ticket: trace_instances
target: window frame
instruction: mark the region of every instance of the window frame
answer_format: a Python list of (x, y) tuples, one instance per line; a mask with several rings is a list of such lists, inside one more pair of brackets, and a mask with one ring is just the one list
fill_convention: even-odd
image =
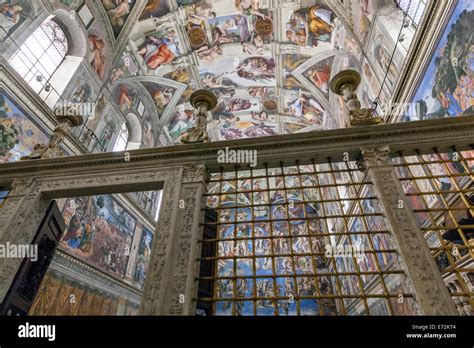
[[(49, 82), (67, 58), (70, 46), (64, 29), (55, 21), (52, 19), (43, 23), (33, 31), (17, 50), (13, 54), (8, 61), (13, 68), (23, 79), (38, 95), (44, 92), (48, 93), (42, 99), (47, 99), (54, 90), (53, 86)], [(45, 56), (54, 64), (53, 68), (44, 66), (42, 60)], [(14, 63), (17, 59), (21, 61), (21, 65), (26, 69), (22, 72), (18, 63)], [(47, 43), (40, 41), (40, 35), (49, 40)], [(60, 61), (56, 62), (57, 58), (55, 59), (51, 52), (60, 57)], [(46, 92), (45, 88), (49, 83), (50, 90)], [(35, 49), (32, 44), (33, 39), (37, 45)], [(42, 76), (42, 81), (38, 81), (37, 76)], [(45, 27), (50, 27), (51, 31), (46, 30)], [(39, 49), (37, 55), (33, 50)], [(62, 46), (63, 50), (59, 50), (58, 46)], [(60, 34), (56, 33), (59, 29)]]

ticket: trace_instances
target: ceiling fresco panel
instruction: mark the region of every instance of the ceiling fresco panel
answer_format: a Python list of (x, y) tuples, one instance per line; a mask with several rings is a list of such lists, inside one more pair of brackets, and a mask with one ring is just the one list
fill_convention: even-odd
[(108, 17), (114, 33), (115, 37), (117, 38), (122, 30), (131, 12), (136, 4), (136, 0), (101, 0), (102, 5), (106, 11)]
[(90, 47), (88, 59), (99, 80), (105, 83), (118, 110), (126, 116), (130, 112), (138, 116), (147, 138), (141, 146), (180, 144), (183, 135), (196, 124), (195, 111), (189, 102), (189, 97), (195, 90), (204, 88), (216, 95), (218, 103), (208, 121), (209, 141), (227, 140), (330, 129), (347, 125), (346, 112), (343, 100), (329, 90), (329, 82), (334, 75), (345, 69), (355, 69), (361, 73), (362, 83), (358, 93), (364, 107), (373, 107), (376, 99), (387, 102), (397, 84), (407, 52), (397, 52), (393, 63), (389, 64), (399, 30), (403, 23), (403, 13), (390, 1), (379, 2), (372, 0), (337, 2), (318, 0), (293, 1), (281, 0), (211, 0), (205, 1), (177, 0), (102, 0), (94, 3), (88, 1), (95, 19), (88, 31)]

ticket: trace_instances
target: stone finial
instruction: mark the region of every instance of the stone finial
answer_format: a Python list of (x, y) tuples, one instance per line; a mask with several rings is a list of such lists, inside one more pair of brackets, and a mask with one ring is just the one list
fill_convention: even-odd
[(215, 108), (217, 104), (217, 100), (216, 96), (212, 93), (206, 90), (198, 90), (193, 93), (190, 98), (190, 102), (193, 107), (197, 109), (197, 117), (196, 126), (187, 131), (185, 135), (181, 139), (181, 143), (195, 143), (204, 142), (208, 140), (207, 129), (206, 131), (207, 123), (207, 115), (209, 111)]
[(58, 125), (54, 130), (48, 144), (36, 144), (32, 152), (29, 156), (25, 156), (21, 157), (21, 160), (43, 159), (63, 157), (64, 154), (60, 147), (61, 144), (66, 137), (71, 128), (79, 126), (83, 123), (83, 118), (79, 115), (79, 111), (73, 106), (69, 106), (69, 109), (63, 114), (57, 115)]

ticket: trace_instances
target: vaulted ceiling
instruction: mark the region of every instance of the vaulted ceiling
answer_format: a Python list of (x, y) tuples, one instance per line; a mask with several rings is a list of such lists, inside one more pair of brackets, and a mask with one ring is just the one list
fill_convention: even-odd
[[(390, 60), (404, 19), (403, 11), (395, 7), (395, 2), (387, 0), (344, 0), (338, 1), (306, 0), (217, 0), (204, 2), (165, 0), (138, 1), (134, 0), (101, 0), (90, 3), (91, 11), (108, 20), (105, 26), (88, 29), (89, 40), (96, 49), (92, 50), (90, 61), (110, 91), (113, 99), (127, 119), (136, 114), (135, 127), (142, 126), (143, 146), (158, 146), (179, 143), (183, 133), (195, 124), (194, 110), (189, 103), (189, 97), (193, 91), (204, 88), (213, 92), (219, 99), (207, 126), (211, 140), (226, 140), (345, 127), (344, 105), (339, 98), (329, 90), (329, 80), (342, 69), (356, 69), (362, 74), (362, 83), (358, 93), (366, 108), (378, 97), (383, 102), (387, 101), (395, 86), (407, 53), (411, 37), (405, 39), (404, 45), (398, 45), (392, 64)], [(110, 43), (111, 48), (96, 46), (97, 40)], [(96, 63), (106, 55), (102, 65)]]

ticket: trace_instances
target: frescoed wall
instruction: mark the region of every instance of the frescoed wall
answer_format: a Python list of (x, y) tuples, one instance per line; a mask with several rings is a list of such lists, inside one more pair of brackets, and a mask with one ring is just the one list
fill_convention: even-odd
[(49, 139), (18, 107), (6, 94), (0, 91), (0, 163), (13, 162), (20, 160), (21, 157), (31, 154), (35, 144), (44, 144), (48, 143)]
[(366, 40), (374, 17), (373, 2), (378, 0), (362, 0), (357, 2), (353, 5), (354, 23), (357, 35), (362, 42)]
[(472, 34), (474, 30), (474, 3), (470, 0), (459, 0), (432, 57), (424, 76), (412, 100), (416, 105), (409, 110), (406, 120), (419, 120), (446, 117), (454, 117), (473, 113), (474, 103), (474, 38)]
[(142, 233), (138, 250), (137, 258), (135, 267), (133, 275), (133, 281), (137, 284), (142, 288), (144, 284), (145, 276), (148, 267), (150, 256), (153, 238), (153, 233), (148, 229), (144, 226)]
[(109, 273), (122, 278), (126, 269), (131, 244), (137, 220), (127, 211), (110, 195), (99, 196), (79, 197), (68, 199), (63, 210), (63, 216), (67, 227), (60, 244), (62, 248), (71, 254), (77, 256)]
[[(136, 229), (138, 224), (142, 227), (143, 223), (119, 202), (117, 198), (109, 195), (68, 198), (63, 208), (63, 215), (66, 226), (60, 244), (60, 248), (70, 254), (83, 260), (87, 263), (121, 279), (125, 279), (127, 267), (134, 267), (132, 283), (141, 288), (145, 279), (153, 235), (152, 231), (145, 227)], [(132, 251), (132, 243), (135, 234), (138, 229), (142, 231), (140, 242), (137, 251)], [(134, 265), (129, 265), (129, 260), (132, 252), (138, 253)]]
[(5, 0), (0, 3), (0, 39), (4, 39), (7, 35), (11, 35), (24, 22), (28, 19), (33, 19), (35, 14), (34, 3), (28, 0)]

